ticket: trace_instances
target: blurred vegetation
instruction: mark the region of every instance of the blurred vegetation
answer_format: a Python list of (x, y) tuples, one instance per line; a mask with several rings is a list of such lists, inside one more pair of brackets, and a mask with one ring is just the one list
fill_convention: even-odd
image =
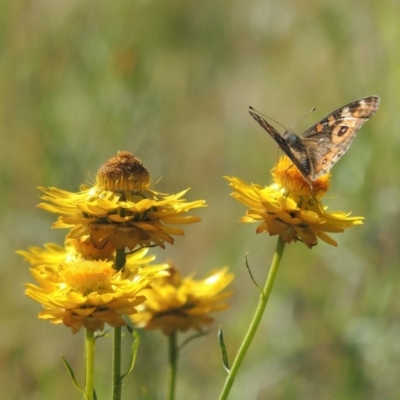
[[(400, 82), (400, 3), (396, 1), (302, 1), (289, 0), (225, 1), (49, 1), (3, 0), (0, 4), (0, 130), (1, 134), (0, 161), (0, 224), (2, 236), (1, 294), (3, 326), (0, 343), (0, 384), (9, 399), (79, 399), (59, 358), (62, 352), (82, 379), (82, 332), (74, 336), (63, 326), (53, 326), (36, 318), (40, 307), (23, 296), (23, 283), (31, 280), (27, 266), (13, 251), (48, 242), (61, 243), (66, 232), (49, 230), (54, 216), (37, 209), (39, 186), (54, 186), (73, 191), (83, 182), (92, 182), (98, 167), (119, 150), (130, 151), (143, 160), (157, 183), (156, 190), (172, 194), (191, 186), (187, 200), (205, 199), (210, 206), (197, 212), (203, 222), (187, 227), (186, 235), (164, 250), (156, 250), (159, 262), (171, 259), (187, 274), (195, 270), (199, 279), (214, 267), (230, 266), (237, 276), (230, 310), (218, 315), (210, 334), (190, 343), (181, 354), (177, 399), (217, 399), (225, 377), (217, 341), (217, 325), (222, 324), (231, 361), (241, 341), (257, 301), (258, 292), (249, 279), (243, 261), (246, 251), (256, 279), (264, 281), (277, 238), (255, 234), (256, 226), (237, 223), (245, 209), (229, 197), (230, 191), (222, 175), (231, 175), (262, 184), (270, 184), (270, 171), (276, 160), (276, 146), (246, 112), (249, 104), (289, 127), (314, 106), (318, 109), (295, 128), (300, 131), (331, 111), (355, 99), (375, 93), (383, 98), (377, 115), (363, 127), (348, 154), (334, 167), (329, 207), (365, 216), (365, 225), (337, 235), (338, 249), (322, 243), (311, 251), (300, 243), (287, 247), (265, 317), (234, 386), (231, 399), (349, 399), (397, 399), (400, 374), (399, 270), (400, 198), (399, 171), (400, 123), (399, 104)], [(165, 399), (166, 339), (157, 332), (143, 333), (135, 372), (125, 381), (124, 398)], [(99, 400), (109, 398), (110, 339), (97, 340), (97, 388)]]

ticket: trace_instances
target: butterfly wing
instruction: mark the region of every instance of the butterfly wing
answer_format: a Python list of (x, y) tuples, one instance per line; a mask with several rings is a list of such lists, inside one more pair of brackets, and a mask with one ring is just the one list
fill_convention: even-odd
[(290, 159), (296, 166), (302, 174), (307, 180), (310, 173), (310, 163), (304, 148), (303, 147), (303, 140), (297, 136), (296, 146), (290, 146), (288, 140), (281, 135), (276, 129), (265, 120), (262, 116), (258, 115), (252, 107), (250, 107), (249, 110), (250, 115), (260, 124), (276, 142), (282, 150)]
[(353, 102), (346, 105), (329, 114), (320, 121), (308, 129), (302, 136), (303, 141), (307, 150), (311, 168), (310, 176), (313, 181), (320, 176), (328, 173), (333, 166), (343, 155), (347, 151), (361, 126), (374, 115), (379, 106), (380, 98), (377, 96), (371, 96)]

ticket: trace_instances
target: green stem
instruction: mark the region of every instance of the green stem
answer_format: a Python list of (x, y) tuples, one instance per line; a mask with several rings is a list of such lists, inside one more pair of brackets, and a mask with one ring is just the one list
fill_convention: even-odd
[(121, 400), (121, 382), (120, 378), (121, 374), (121, 327), (114, 327), (113, 346), (113, 352), (112, 375), (112, 400)]
[(178, 352), (177, 343), (177, 334), (175, 330), (174, 332), (169, 335), (169, 381), (168, 400), (174, 400), (175, 396), (175, 388), (177, 369)]
[[(121, 368), (121, 327), (114, 327), (113, 345), (113, 349), (112, 372), (112, 400), (121, 400), (122, 391)], [(121, 250), (117, 250), (115, 258), (115, 269), (118, 271), (122, 269), (125, 265), (126, 257), (125, 250), (123, 249)]]
[(118, 272), (119, 271), (125, 266), (126, 260), (126, 255), (125, 250), (119, 250), (116, 252), (115, 261), (115, 268)]
[(85, 377), (86, 385), (85, 390), (86, 396), (85, 396), (87, 400), (94, 400), (94, 353), (95, 345), (94, 332), (86, 328), (85, 343)]
[(229, 393), (245, 355), (252, 341), (260, 323), (268, 301), (275, 280), (282, 256), (285, 244), (280, 237), (279, 237), (275, 252), (264, 288), (259, 298), (259, 302), (257, 308), (245, 337), (239, 349), (230, 371), (227, 377), (219, 399), (224, 400), (228, 398)]

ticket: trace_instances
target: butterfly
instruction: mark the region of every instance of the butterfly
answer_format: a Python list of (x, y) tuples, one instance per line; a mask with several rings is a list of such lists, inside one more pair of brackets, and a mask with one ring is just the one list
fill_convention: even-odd
[(291, 131), (285, 131), (282, 135), (250, 106), (249, 111), (250, 114), (269, 134), (277, 143), (282, 150), (290, 159), (300, 172), (311, 187), (317, 178), (328, 173), (336, 162), (343, 156), (350, 146), (358, 131), (364, 123), (372, 117), (379, 107), (380, 100), (380, 96), (370, 96), (350, 103), (334, 111), (309, 128), (300, 136), (297, 135)]

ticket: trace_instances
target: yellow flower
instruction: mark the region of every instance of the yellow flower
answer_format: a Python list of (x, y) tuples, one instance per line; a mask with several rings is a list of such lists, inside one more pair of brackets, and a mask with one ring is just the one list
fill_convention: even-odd
[[(28, 251), (19, 250), (16, 253), (20, 255), (34, 267), (43, 266), (47, 267), (52, 266), (56, 267), (60, 264), (73, 261), (76, 262), (86, 260), (104, 260), (113, 261), (115, 254), (115, 248), (110, 245), (107, 250), (103, 249), (96, 249), (91, 243), (88, 236), (83, 236), (82, 238), (76, 239), (67, 239), (65, 247), (52, 243), (45, 244), (43, 248), (31, 246)], [(146, 266), (156, 258), (156, 256), (146, 256), (149, 248), (142, 248), (130, 254), (127, 254), (127, 258), (125, 268), (132, 270), (138, 267)], [(169, 264), (162, 264), (166, 269)]]
[(255, 184), (249, 184), (235, 177), (225, 177), (234, 191), (231, 196), (249, 208), (244, 217), (241, 218), (241, 222), (260, 222), (256, 233), (267, 232), (271, 235), (279, 234), (284, 242), (289, 243), (293, 241), (300, 240), (310, 248), (318, 244), (318, 238), (331, 245), (337, 246), (336, 242), (327, 233), (343, 232), (346, 228), (362, 224), (363, 217), (349, 217), (349, 213), (345, 213), (340, 211), (330, 212), (321, 204), (320, 199), (329, 188), (329, 175), (322, 176), (314, 182), (312, 189), (297, 169), (285, 155), (278, 162), (273, 172), (274, 181), (272, 185), (265, 187)]
[[(25, 261), (29, 262), (35, 269), (43, 274), (47, 274), (49, 270), (57, 270), (61, 264), (84, 261), (85, 260), (97, 260), (112, 261), (115, 254), (115, 249), (111, 247), (112, 252), (108, 254), (101, 254), (102, 249), (98, 250), (93, 247), (87, 237), (83, 237), (80, 239), (73, 240), (69, 239), (64, 247), (51, 243), (45, 244), (44, 248), (36, 247), (30, 247), (28, 251), (17, 251), (16, 253), (24, 257)], [(146, 256), (149, 248), (142, 248), (130, 254), (127, 254), (124, 268), (128, 270), (132, 273), (141, 273), (141, 268), (146, 268), (146, 274), (165, 270), (169, 268), (169, 264), (158, 264), (149, 266), (150, 263), (155, 260), (156, 256)], [(166, 272), (155, 276), (163, 276), (169, 274)]]
[(44, 248), (36, 247), (30, 247), (28, 252), (22, 250), (15, 252), (22, 256), (34, 267), (41, 265), (52, 265), (57, 266), (62, 263), (73, 261), (90, 260), (90, 259), (99, 260), (112, 260), (116, 249), (107, 242), (107, 245), (100, 249), (95, 248), (92, 244), (89, 236), (82, 236), (81, 238), (75, 239), (70, 239), (66, 240), (65, 247), (52, 243), (48, 243), (44, 245)]
[(114, 248), (121, 250), (127, 247), (132, 250), (137, 246), (151, 246), (153, 243), (165, 249), (164, 241), (173, 245), (174, 240), (171, 235), (183, 235), (184, 231), (180, 228), (169, 226), (176, 224), (187, 224), (200, 221), (198, 217), (182, 215), (192, 209), (204, 206), (204, 200), (186, 202), (182, 197), (189, 189), (174, 195), (167, 195), (150, 190), (150, 175), (140, 160), (127, 152), (119, 152), (116, 156), (107, 161), (99, 170), (96, 179), (96, 183), (94, 187), (81, 186), (81, 192), (75, 193), (53, 188), (39, 188), (46, 194), (42, 198), (50, 203), (41, 203), (38, 207), (61, 215), (57, 222), (52, 225), (56, 228), (72, 228), (66, 239), (76, 239), (86, 235), (90, 236), (90, 240), (96, 248), (103, 248), (109, 241)]
[(221, 293), (229, 284), (233, 280), (234, 275), (228, 272), (228, 268), (223, 268), (210, 274), (205, 280), (195, 280), (190, 277), (183, 278), (175, 268), (170, 268), (170, 276), (153, 280), (149, 289), (146, 289), (142, 292), (145, 296), (147, 300), (138, 308), (138, 313), (129, 317), (139, 327), (147, 329), (161, 329), (164, 334), (169, 335), (177, 331), (184, 332), (191, 328), (201, 332), (202, 326), (211, 324), (214, 320), (208, 315), (210, 312), (221, 311), (229, 306), (223, 301), (228, 297), (232, 295), (232, 292), (225, 292)]
[[(78, 332), (83, 326), (92, 331), (103, 330), (106, 323), (113, 327), (122, 326), (126, 324), (121, 315), (131, 315), (136, 313), (136, 307), (146, 299), (139, 293), (154, 279), (165, 274), (165, 266), (136, 268), (132, 270), (128, 268), (117, 272), (113, 267), (113, 261), (80, 260), (82, 261), (71, 261), (56, 265), (52, 264), (45, 265), (39, 264), (36, 268), (31, 268), (31, 273), (39, 285), (27, 284), (26, 296), (42, 304), (45, 310), (39, 314), (39, 319), (47, 319), (54, 324), (62, 323), (71, 328), (73, 333)], [(59, 257), (62, 250), (56, 248)]]

